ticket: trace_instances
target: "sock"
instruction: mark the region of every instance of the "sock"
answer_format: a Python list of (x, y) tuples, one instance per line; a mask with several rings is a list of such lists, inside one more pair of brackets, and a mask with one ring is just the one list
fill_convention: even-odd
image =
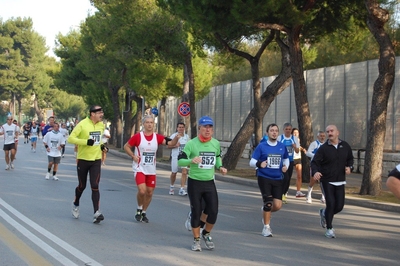
[(204, 235), (211, 233), (209, 232), (204, 229), (202, 232), (203, 236)]
[(52, 168), (48, 168), (48, 173), (50, 173), (51, 169)]
[(57, 175), (56, 174), (56, 171), (53, 171), (53, 176)]

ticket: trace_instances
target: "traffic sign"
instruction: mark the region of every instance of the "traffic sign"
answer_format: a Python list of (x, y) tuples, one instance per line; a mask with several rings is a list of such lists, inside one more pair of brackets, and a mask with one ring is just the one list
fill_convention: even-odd
[(184, 102), (180, 103), (177, 110), (178, 110), (178, 114), (185, 117), (189, 115), (190, 113), (190, 106), (188, 102)]

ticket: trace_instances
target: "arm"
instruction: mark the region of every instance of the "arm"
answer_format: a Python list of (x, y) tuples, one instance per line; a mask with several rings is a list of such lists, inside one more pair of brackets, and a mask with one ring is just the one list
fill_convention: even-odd
[(298, 153), (299, 153), (300, 149), (300, 145), (299, 141), (297, 137), (294, 137), (294, 142), (296, 143), (292, 144), (292, 145), (294, 149), (295, 152)]
[(136, 162), (137, 163), (139, 162), (140, 158), (140, 157), (135, 155), (132, 151), (132, 147), (134, 147), (129, 144), (129, 140), (124, 146), (124, 150), (128, 156), (129, 155), (132, 159), (132, 160)]
[(306, 153), (306, 156), (312, 159), (313, 159), (314, 155), (313, 152), (317, 146), (317, 144), (314, 140), (310, 145)]
[(78, 138), (78, 137), (82, 131), (82, 129), (81, 125), (77, 125), (71, 133), (69, 137), (68, 138), (68, 142), (72, 144), (81, 145), (87, 145), (88, 139), (82, 139)]

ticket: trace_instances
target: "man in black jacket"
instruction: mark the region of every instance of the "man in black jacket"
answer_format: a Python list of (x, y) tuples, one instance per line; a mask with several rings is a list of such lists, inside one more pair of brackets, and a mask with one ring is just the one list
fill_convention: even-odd
[(344, 207), (345, 195), (346, 174), (350, 174), (353, 168), (353, 156), (351, 146), (346, 142), (339, 139), (339, 131), (335, 125), (329, 125), (326, 129), (326, 134), (328, 137), (328, 141), (321, 146), (317, 151), (311, 163), (312, 173), (314, 179), (320, 181), (326, 198), (326, 208), (320, 210), (321, 225), (323, 228), (327, 228), (325, 236), (329, 238), (335, 238), (335, 232), (332, 226), (332, 223), (334, 215), (340, 212)]

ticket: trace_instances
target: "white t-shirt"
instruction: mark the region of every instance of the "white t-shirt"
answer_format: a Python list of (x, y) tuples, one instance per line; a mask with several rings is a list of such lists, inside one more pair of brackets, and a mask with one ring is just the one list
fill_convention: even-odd
[(0, 132), (4, 133), (4, 143), (5, 145), (15, 143), (16, 136), (16, 132), (19, 132), (19, 127), (14, 124), (9, 125), (9, 124), (6, 123), (0, 128)]
[(108, 142), (108, 138), (110, 137), (110, 133), (108, 129), (104, 129), (104, 131), (102, 137), (102, 143), (104, 143), (104, 144)]
[(66, 141), (68, 137), (69, 133), (68, 135), (68, 130), (65, 128), (60, 128), (59, 131), (62, 135), (64, 137), (64, 141)]
[(38, 135), (38, 130), (39, 126), (37, 124), (36, 127), (31, 127), (31, 132), (30, 130), (31, 136), (32, 137), (37, 137)]
[(50, 131), (45, 136), (43, 142), (50, 148), (50, 152), (47, 152), (47, 155), (53, 157), (61, 157), (61, 150), (59, 147), (64, 144), (65, 144), (65, 140), (63, 136), (60, 132)]
[[(178, 142), (180, 144), (179, 147), (178, 147), (171, 149), (171, 156), (174, 157), (178, 157), (179, 153), (182, 151), (183, 151), (185, 145), (190, 139), (189, 137), (185, 132), (184, 136), (179, 139)], [(173, 140), (178, 133), (178, 132), (175, 132), (169, 137)]]

